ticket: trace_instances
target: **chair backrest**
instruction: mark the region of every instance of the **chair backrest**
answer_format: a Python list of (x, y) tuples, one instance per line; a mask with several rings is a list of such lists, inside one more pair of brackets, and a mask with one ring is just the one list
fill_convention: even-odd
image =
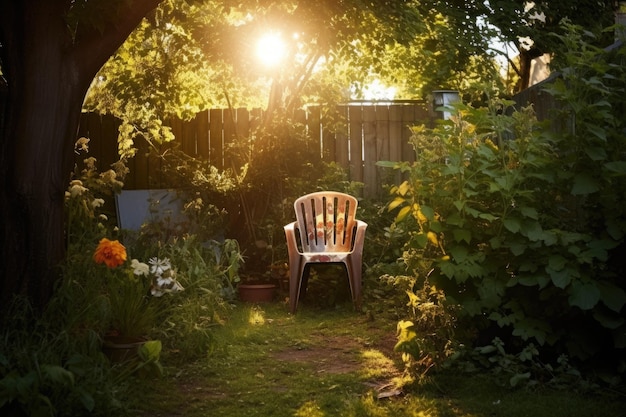
[(298, 198), (294, 204), (300, 235), (300, 239), (303, 252), (349, 252), (352, 247), (355, 224), (355, 217), (358, 204), (357, 199), (352, 196), (343, 193), (328, 191), (322, 191), (309, 194)]

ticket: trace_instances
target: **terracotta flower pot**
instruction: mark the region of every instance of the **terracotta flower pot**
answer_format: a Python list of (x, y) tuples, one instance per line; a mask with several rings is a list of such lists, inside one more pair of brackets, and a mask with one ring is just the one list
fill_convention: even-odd
[(139, 354), (140, 347), (146, 342), (146, 338), (118, 336), (111, 336), (109, 335), (104, 337), (102, 348), (103, 352), (109, 359), (113, 363), (122, 363), (137, 358)]
[(264, 302), (269, 302), (273, 301), (276, 285), (272, 284), (241, 284), (238, 286), (239, 296), (240, 300), (247, 302), (259, 303)]

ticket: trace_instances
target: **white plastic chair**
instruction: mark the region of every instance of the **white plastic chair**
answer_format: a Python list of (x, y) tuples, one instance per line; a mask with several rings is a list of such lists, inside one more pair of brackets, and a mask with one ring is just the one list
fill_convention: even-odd
[(362, 259), (365, 231), (367, 227), (366, 223), (355, 218), (358, 205), (357, 199), (347, 194), (330, 191), (312, 193), (298, 198), (294, 204), (296, 216), (296, 221), (284, 226), (286, 236), (289, 259), (290, 278), (289, 283), (289, 298), (291, 313), (296, 312), (299, 297), (307, 264), (324, 263), (341, 263), (345, 265), (350, 285), (352, 300), (356, 309), (361, 310), (361, 289)]

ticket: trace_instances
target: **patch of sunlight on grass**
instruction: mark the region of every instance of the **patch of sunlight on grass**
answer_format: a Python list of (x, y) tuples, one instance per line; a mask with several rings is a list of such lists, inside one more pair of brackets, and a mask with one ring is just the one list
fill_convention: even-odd
[(325, 414), (321, 410), (319, 406), (316, 402), (312, 401), (306, 401), (295, 413), (295, 417), (325, 417)]
[(373, 349), (369, 349), (360, 353), (364, 363), (363, 376), (367, 378), (374, 378), (383, 376), (387, 376), (394, 373), (395, 369), (394, 362), (382, 353), (381, 351)]
[(264, 325), (266, 322), (265, 316), (265, 312), (259, 307), (255, 307), (251, 309), (250, 310), (248, 319), (248, 323), (251, 325)]

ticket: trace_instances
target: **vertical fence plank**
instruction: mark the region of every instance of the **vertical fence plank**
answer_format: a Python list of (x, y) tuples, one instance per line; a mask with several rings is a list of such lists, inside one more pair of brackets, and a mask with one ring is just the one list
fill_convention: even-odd
[(250, 146), (251, 124), (252, 124), (250, 111), (245, 108), (238, 108), (236, 122), (237, 120), (236, 132), (237, 136), (236, 140), (237, 144), (238, 160), (238, 166), (241, 167), (250, 160)]
[(134, 167), (130, 169), (132, 176), (132, 185), (125, 181), (125, 188), (130, 189), (145, 189), (149, 188), (148, 169), (148, 156), (150, 152), (149, 144), (147, 142), (142, 136), (135, 141), (135, 146), (137, 149), (136, 156), (131, 160)]
[(412, 134), (409, 126), (414, 124), (416, 113), (415, 105), (407, 105), (402, 107), (402, 122), (403, 126), (402, 131), (402, 160), (412, 162), (415, 160), (415, 152), (409, 140)]
[(349, 128), (348, 127), (347, 118), (349, 117), (348, 112), (348, 106), (342, 105), (336, 106), (338, 119), (335, 128), (335, 133), (334, 137), (335, 145), (335, 153), (334, 157), (331, 161), (335, 162), (341, 166), (348, 166), (350, 159)]
[(390, 104), (376, 105), (376, 159), (372, 162), (376, 171), (376, 183), (371, 191), (377, 198), (382, 197), (383, 190), (383, 186), (390, 182), (387, 178), (385, 169), (376, 165), (377, 161), (386, 161), (390, 160), (391, 145), (390, 142), (391, 138), (390, 127)]
[(308, 106), (306, 112), (306, 127), (308, 134), (319, 153), (321, 158), (323, 158), (322, 145), (322, 141), (320, 123), (320, 106)]
[(389, 161), (401, 161), (402, 155), (402, 133), (404, 129), (402, 117), (402, 109), (403, 105), (391, 105), (389, 109)]
[(99, 144), (101, 157), (99, 160), (99, 166), (102, 171), (107, 170), (111, 164), (115, 162), (119, 159), (118, 152), (117, 140), (119, 133), (120, 122), (114, 117), (110, 115), (106, 115), (101, 118), (101, 129), (94, 129), (98, 136), (97, 140)]
[(205, 160), (209, 159), (210, 155), (209, 130), (209, 118), (208, 111), (206, 110), (197, 114), (195, 117), (197, 131), (196, 132), (196, 137), (197, 155), (201, 158)]
[(349, 113), (349, 130), (350, 152), (349, 173), (351, 181), (363, 182), (363, 166), (362, 162), (363, 140), (363, 122), (362, 105), (352, 105), (348, 107)]
[(250, 112), (245, 108), (238, 108), (237, 111), (237, 117), (236, 115), (237, 125), (236, 130), (237, 138), (248, 138), (250, 134)]
[[(389, 109), (389, 160), (395, 162), (402, 161), (403, 131), (406, 128), (403, 123), (402, 113), (404, 105), (400, 104), (392, 104)], [(383, 177), (383, 182), (390, 184), (399, 184), (401, 177), (400, 172), (396, 170), (392, 170), (388, 168), (383, 168), (380, 172)]]
[(223, 134), (222, 109), (211, 109), (209, 112), (209, 133), (210, 155), (210, 164), (220, 169), (224, 169), (223, 160)]
[(335, 140), (337, 124), (336, 121), (338, 117), (338, 109), (336, 108), (330, 108), (320, 109), (321, 133), (321, 145), (323, 160), (327, 162), (331, 162), (336, 160), (336, 144)]
[(225, 109), (223, 112), (223, 130), (224, 162), (224, 166), (227, 170), (229, 168), (240, 169), (241, 164), (236, 154), (236, 149), (232, 146), (235, 144), (236, 136), (236, 109)]
[(364, 197), (371, 198), (377, 194), (376, 189), (378, 183), (375, 163), (377, 159), (377, 127), (376, 106), (363, 106), (363, 181), (365, 185), (364, 190)]
[(194, 157), (198, 157), (198, 146), (197, 141), (198, 127), (196, 118), (187, 121), (183, 121), (182, 123), (183, 145), (182, 149), (186, 154)]

